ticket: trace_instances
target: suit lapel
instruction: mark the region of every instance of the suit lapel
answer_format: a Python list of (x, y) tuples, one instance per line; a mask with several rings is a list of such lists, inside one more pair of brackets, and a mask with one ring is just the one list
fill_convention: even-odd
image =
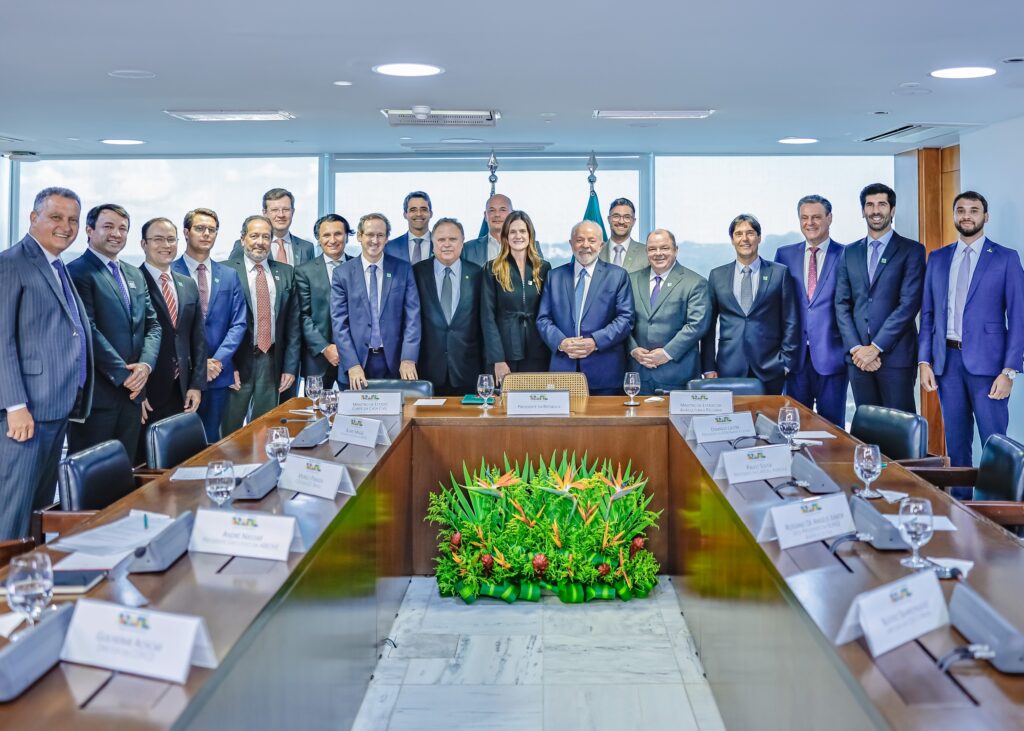
[[(965, 305), (970, 302), (979, 287), (979, 283), (990, 267), (991, 261), (994, 257), (994, 249), (992, 243), (986, 237), (982, 242), (983, 245), (978, 253), (979, 258), (972, 277), (970, 283), (965, 303)], [(948, 284), (948, 275), (946, 280)]]
[[(803, 273), (804, 258), (807, 256), (806, 243), (785, 252), (784, 256), (790, 256), (793, 261), (787, 262), (783, 261), (782, 263), (789, 268), (791, 272), (799, 272), (799, 275), (793, 274), (795, 279), (803, 302), (813, 302), (813, 299), (808, 298), (806, 286), (806, 280)], [(816, 298), (818, 289), (815, 289), (815, 296)]]
[(669, 272), (667, 277), (663, 279), (662, 286), (654, 305), (650, 313), (652, 316), (657, 313), (662, 304), (670, 298), (673, 292), (672, 288), (677, 286), (683, 275), (683, 269), (681, 265), (676, 264)]
[(472, 285), (470, 275), (463, 270), (461, 273), (461, 279), (459, 293), (459, 300), (458, 305), (453, 313), (452, 322), (455, 322), (457, 316), (468, 308), (472, 307)]
[(649, 267), (629, 275), (631, 279), (635, 276), (636, 290), (640, 296), (634, 298), (634, 306), (644, 317), (648, 318), (652, 315), (652, 310), (650, 304), (650, 269)]
[[(393, 278), (393, 272), (386, 268), (383, 256), (381, 262), (382, 282), (379, 311), (382, 313), (385, 307), (387, 300), (392, 288)], [(410, 276), (412, 276), (411, 269), (410, 270)]]
[(743, 314), (743, 310), (734, 292), (733, 285), (735, 274), (735, 260), (733, 263), (712, 271), (710, 276), (719, 278), (717, 282), (712, 282), (719, 293), (719, 298), (735, 312)]
[[(124, 297), (109, 267), (94, 254), (91, 250), (87, 250), (88, 260), (92, 262), (94, 267), (99, 270), (101, 279), (106, 283), (112, 294), (120, 305), (125, 314), (127, 319), (131, 322), (131, 317)], [(127, 290), (127, 281), (123, 271), (118, 263), (118, 267), (121, 272), (122, 279), (125, 283), (125, 287)]]
[(286, 300), (285, 284), (282, 273), (281, 265), (273, 261), (270, 265), (270, 276), (273, 276), (275, 287), (275, 306), (274, 311), (277, 315), (277, 319), (281, 320), (281, 314)]
[[(894, 232), (888, 244), (882, 252), (878, 263), (876, 267), (874, 279), (870, 283), (871, 290), (879, 280), (888, 264), (894, 261), (902, 255), (904, 247), (901, 244), (897, 236)], [(868, 264), (865, 263), (865, 269)]]
[[(824, 289), (823, 285), (830, 275), (842, 253), (838, 244), (830, 239), (827, 251), (818, 278), (814, 295), (810, 301), (812, 303), (817, 300), (822, 289)], [(804, 294), (806, 297), (806, 288), (804, 288)], [(803, 282), (803, 276), (799, 279)]]
[(635, 266), (637, 260), (642, 260), (646, 252), (643, 244), (631, 239), (623, 261), (624, 267), (628, 270)]
[(753, 313), (760, 305), (767, 295), (767, 291), (773, 284), (776, 277), (775, 268), (771, 267), (766, 260), (760, 257), (760, 266), (757, 275), (759, 279), (755, 296), (749, 312), (747, 314)]
[[(170, 322), (170, 314), (159, 283), (155, 280), (147, 269), (143, 268), (142, 272), (145, 279), (151, 295), (151, 299), (155, 305), (155, 309), (159, 310)], [(177, 288), (175, 282), (175, 292), (177, 296)], [(175, 298), (180, 300), (180, 294)], [(180, 314), (180, 305), (178, 314)]]
[[(248, 259), (242, 258), (233, 262), (237, 265), (233, 267), (239, 275), (241, 286), (249, 311), (250, 315), (254, 312), (253, 296), (248, 281)], [(211, 302), (213, 297), (211, 288)]]
[(579, 321), (585, 318), (594, 300), (598, 295), (604, 279), (607, 275), (607, 267), (615, 265), (602, 262), (598, 262), (594, 270), (593, 278), (587, 290), (587, 295), (584, 300), (582, 316)]
[[(48, 264), (47, 260), (38, 244), (26, 237), (23, 241), (25, 245), (25, 250), (28, 257), (33, 264), (40, 272), (60, 303), (65, 313), (72, 322), (74, 322), (64, 295), (57, 283), (55, 276), (56, 272), (52, 266)], [(70, 275), (67, 275), (70, 284)]]

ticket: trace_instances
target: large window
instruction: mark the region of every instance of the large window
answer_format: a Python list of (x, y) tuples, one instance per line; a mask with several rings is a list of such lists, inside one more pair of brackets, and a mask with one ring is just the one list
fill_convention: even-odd
[(6, 158), (0, 157), (0, 236), (3, 240), (0, 249), (10, 244), (16, 243), (16, 241), (6, 241), (9, 237), (9, 228), (10, 224), (9, 213), (11, 169), (11, 162)]
[(35, 194), (44, 187), (56, 185), (70, 188), (80, 195), (83, 204), (82, 221), (79, 236), (69, 251), (72, 255), (86, 248), (85, 213), (93, 206), (107, 202), (117, 203), (125, 207), (131, 216), (132, 228), (123, 256), (124, 260), (138, 265), (143, 259), (139, 244), (141, 224), (154, 217), (167, 216), (180, 227), (185, 213), (194, 207), (208, 207), (218, 212), (221, 227), (214, 253), (216, 259), (226, 258), (239, 234), (240, 225), (246, 216), (260, 212), (263, 192), (275, 187), (286, 188), (296, 196), (296, 210), (292, 228), (294, 234), (312, 240), (312, 227), (317, 217), (318, 187), (318, 159), (310, 157), (276, 157), (267, 158), (125, 159), (47, 160), (21, 165), (19, 217), (20, 235), (28, 231), (28, 216)]

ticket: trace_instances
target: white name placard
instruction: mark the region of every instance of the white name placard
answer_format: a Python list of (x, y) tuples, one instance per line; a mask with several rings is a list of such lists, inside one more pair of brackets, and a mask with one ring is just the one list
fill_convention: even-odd
[(699, 443), (733, 440), (740, 437), (752, 437), (756, 435), (752, 416), (750, 412), (736, 412), (727, 414), (709, 415), (698, 415), (693, 417), (687, 430), (686, 439), (694, 439)]
[(330, 440), (371, 448), (380, 445), (389, 445), (391, 441), (383, 421), (363, 417), (339, 415), (335, 417), (330, 436)]
[(789, 548), (827, 539), (855, 531), (855, 526), (847, 499), (844, 494), (839, 493), (821, 497), (791, 502), (770, 509), (766, 515), (757, 539), (762, 542), (777, 538), (781, 549), (785, 550)]
[(727, 479), (729, 483), (749, 482), (792, 476), (792, 452), (787, 445), (767, 445), (769, 446), (747, 448), (724, 452), (720, 456), (713, 478), (718, 479)]
[(506, 401), (507, 415), (512, 416), (570, 416), (570, 400), (568, 391), (510, 391), (505, 394)]
[(948, 610), (935, 571), (922, 571), (861, 594), (854, 599), (846, 615), (835, 640), (835, 644), (844, 644), (864, 635), (872, 656), (876, 657), (939, 627), (949, 623)]
[(403, 397), (401, 393), (396, 391), (344, 391), (339, 393), (338, 406), (338, 414), (351, 415), (397, 415), (402, 413)]
[(144, 676), (181, 684), (185, 683), (191, 665), (214, 669), (218, 664), (204, 619), (199, 617), (125, 607), (117, 604), (83, 598), (77, 601), (60, 656), (61, 660)]
[(733, 413), (733, 395), (731, 391), (691, 391), (682, 390), (670, 392), (670, 415), (704, 415)]
[(283, 561), (287, 559), (296, 528), (295, 518), (290, 516), (276, 516), (259, 512), (244, 512), (198, 508), (189, 546), (189, 551)]
[(339, 491), (351, 495), (356, 495), (355, 488), (346, 467), (342, 464), (300, 456), (291, 453), (284, 464), (278, 487), (332, 500)]

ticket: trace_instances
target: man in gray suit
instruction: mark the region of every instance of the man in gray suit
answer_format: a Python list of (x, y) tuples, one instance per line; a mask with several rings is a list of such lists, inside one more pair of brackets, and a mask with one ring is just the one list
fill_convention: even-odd
[(636, 221), (634, 204), (628, 198), (619, 198), (612, 201), (609, 209), (608, 222), (612, 233), (610, 239), (600, 252), (600, 258), (604, 261), (623, 267), (629, 274), (646, 268), (648, 264), (647, 250), (645, 246), (632, 238), (631, 233)]
[(686, 383), (699, 375), (699, 341), (706, 332), (711, 321), (707, 280), (677, 262), (678, 249), (674, 235), (666, 229), (656, 229), (647, 237), (648, 266), (629, 275), (636, 312), (635, 324), (628, 346), (634, 368), (641, 374), (641, 393), (652, 394), (656, 389), (669, 390), (685, 388)]
[(496, 194), (487, 199), (484, 212), (489, 229), (487, 235), (478, 238), (465, 243), (462, 255), (463, 259), (482, 267), (489, 261), (496, 258), (500, 247), (500, 236), (506, 218), (514, 210), (510, 198), (502, 194)]
[[(295, 210), (295, 199), (291, 192), (282, 188), (273, 188), (265, 193), (262, 200), (262, 215), (270, 220), (273, 226), (270, 258), (274, 261), (296, 267), (315, 258), (315, 248), (313, 243), (298, 237), (290, 232)], [(242, 257), (243, 247), (240, 238), (235, 243), (229, 258), (235, 259)]]
[(86, 310), (60, 258), (78, 235), (81, 203), (76, 193), (64, 188), (45, 188), (35, 198), (28, 235), (0, 255), (0, 383), (0, 541), (27, 536), (31, 511), (53, 500), (59, 462), (69, 418), (82, 419), (89, 413), (92, 396), (92, 339)]

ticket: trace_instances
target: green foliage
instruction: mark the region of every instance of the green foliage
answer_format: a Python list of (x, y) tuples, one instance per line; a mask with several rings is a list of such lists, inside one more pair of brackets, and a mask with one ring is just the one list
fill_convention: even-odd
[(472, 474), (464, 462), (461, 483), (452, 474), (450, 486), (439, 484), (439, 491), (430, 494), (426, 520), (439, 526), (436, 577), (442, 595), (458, 595), (470, 603), (482, 594), (512, 601), (518, 598), (536, 602), (542, 588), (556, 593), (565, 601), (645, 596), (656, 583), (659, 563), (644, 546), (648, 528), (656, 527), (660, 513), (648, 509), (652, 497), (644, 492), (647, 481), (642, 472), (633, 473), (632, 465), (614, 467), (606, 460), (589, 462), (586, 454), (581, 458), (565, 452), (532, 463), (529, 456), (512, 466), (505, 455), (503, 469), (483, 462)]

